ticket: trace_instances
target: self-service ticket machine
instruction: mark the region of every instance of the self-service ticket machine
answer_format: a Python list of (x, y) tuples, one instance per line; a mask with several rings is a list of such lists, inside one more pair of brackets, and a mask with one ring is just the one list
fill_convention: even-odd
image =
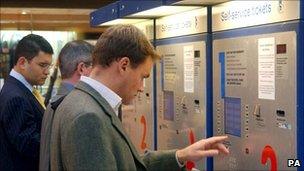
[[(156, 20), (156, 48), (163, 58), (156, 64), (157, 92), (157, 149), (162, 150), (182, 148), (187, 146), (201, 139), (206, 137), (206, 52), (206, 48), (207, 14), (206, 8), (201, 8), (191, 11), (169, 16), (163, 17)], [(187, 169), (197, 168), (203, 171), (206, 167), (206, 160), (195, 163), (189, 160), (186, 164)]]
[[(144, 154), (146, 150), (154, 150), (154, 111), (153, 106), (154, 102), (153, 98), (153, 71), (151, 71), (150, 77), (144, 80), (144, 91), (138, 94), (136, 98), (134, 99), (132, 104), (128, 105), (123, 105), (122, 110), (123, 113), (122, 118), (122, 123), (125, 130), (131, 139), (131, 140), (137, 149), (140, 154)], [(154, 24), (153, 20), (149, 20), (134, 24), (137, 27), (142, 30), (151, 41), (153, 41), (153, 36)]]
[(281, 1), (242, 1), (230, 2), (218, 5), (213, 8), (212, 20), (213, 24), (213, 125), (213, 135), (228, 135), (229, 139), (224, 143), (229, 147), (230, 153), (228, 157), (218, 157), (214, 159), (214, 170), (300, 170), (304, 169), (303, 152), (304, 139), (303, 135), (304, 115), (303, 104), (304, 88), (303, 79), (304, 63), (303, 54), (304, 42), (303, 14), (299, 12), (301, 6), (303, 11), (303, 2), (297, 1)]

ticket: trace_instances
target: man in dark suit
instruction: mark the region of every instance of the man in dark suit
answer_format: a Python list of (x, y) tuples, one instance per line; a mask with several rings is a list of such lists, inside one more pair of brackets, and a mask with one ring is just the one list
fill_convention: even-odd
[(75, 40), (67, 43), (62, 49), (59, 54), (58, 60), (62, 81), (59, 87), (56, 95), (51, 99), (51, 103), (48, 105), (43, 117), (41, 129), (40, 154), (39, 166), (39, 170), (45, 171), (50, 170), (50, 140), (51, 128), (53, 121), (54, 109), (56, 108), (56, 104), (60, 102), (61, 98), (64, 98), (68, 93), (74, 89), (74, 85), (79, 82), (81, 75), (88, 76), (92, 69), (92, 53), (94, 46), (84, 41), (79, 40)]
[(35, 85), (43, 85), (49, 73), (49, 69), (52, 59), (53, 50), (50, 44), (41, 36), (30, 34), (20, 40), (16, 48), (14, 66), (10, 73), (10, 75), (5, 82), (0, 94), (0, 170), (32, 170), (30, 171), (38, 170), (39, 162), (39, 154), (40, 134), (42, 117), (45, 109), (42, 97), (35, 88), (32, 87)]
[(130, 25), (118, 25), (109, 28), (103, 33), (97, 42), (93, 54), (93, 69), (89, 77), (81, 77), (81, 81), (76, 85), (74, 90), (69, 94), (65, 98), (56, 110), (52, 126), (51, 141), (51, 170), (157, 170), (177, 170), (184, 166), (185, 161), (198, 161), (204, 157), (216, 155), (220, 153), (228, 154), (228, 151), (222, 143), (228, 137), (222, 136), (201, 140), (183, 149), (177, 150), (150, 152), (140, 157), (131, 141), (123, 129), (122, 124), (119, 119), (120, 114), (119, 109), (121, 104), (129, 104), (139, 92), (143, 92), (143, 82), (145, 78), (149, 77), (153, 64), (159, 57), (151, 44), (142, 32), (134, 26)]

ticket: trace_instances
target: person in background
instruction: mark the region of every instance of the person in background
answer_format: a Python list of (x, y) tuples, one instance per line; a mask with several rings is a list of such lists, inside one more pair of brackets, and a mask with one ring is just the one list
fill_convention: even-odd
[(228, 154), (229, 152), (222, 142), (227, 139), (227, 136), (219, 136), (201, 140), (183, 149), (164, 151), (151, 151), (140, 157), (133, 144), (123, 129), (121, 121), (119, 119), (121, 104), (129, 104), (135, 98), (138, 93), (143, 91), (143, 83), (144, 79), (149, 77), (153, 64), (161, 57), (155, 52), (154, 48), (144, 34), (137, 27), (130, 25), (117, 25), (109, 28), (102, 34), (98, 40), (93, 53), (93, 69), (89, 77), (82, 76), (80, 81), (72, 92), (65, 97), (55, 112), (52, 128), (51, 137), (51, 170), (146, 170), (178, 170), (184, 167), (185, 161), (197, 161), (209, 156), (215, 156), (221, 153)]
[(45, 106), (47, 106), (49, 103), (51, 99), (57, 92), (53, 91), (55, 83), (56, 82), (59, 70), (58, 67), (58, 59), (54, 67), (53, 72), (50, 76), (49, 83), (47, 90), (47, 91), (44, 95), (45, 98), (44, 101)]
[(51, 99), (51, 103), (48, 105), (43, 117), (42, 125), (41, 130), (40, 155), (39, 166), (39, 170), (44, 170), (42, 171), (50, 170), (50, 138), (52, 126), (54, 112), (56, 104), (60, 102), (74, 87), (75, 84), (79, 81), (81, 76), (89, 76), (92, 69), (92, 53), (94, 46), (84, 41), (78, 40), (72, 41), (67, 43), (62, 49), (59, 55), (58, 59), (59, 69), (61, 74), (62, 80), (56, 95)]
[(49, 42), (39, 35), (29, 34), (20, 40), (16, 48), (14, 62), (14, 66), (5, 82), (0, 94), (0, 170), (28, 170), (33, 171), (38, 170), (39, 164), (39, 154), (40, 138), (41, 122), (45, 108), (42, 97), (37, 89), (32, 87), (36, 85), (43, 85), (49, 74), (49, 69), (51, 65), (53, 50)]

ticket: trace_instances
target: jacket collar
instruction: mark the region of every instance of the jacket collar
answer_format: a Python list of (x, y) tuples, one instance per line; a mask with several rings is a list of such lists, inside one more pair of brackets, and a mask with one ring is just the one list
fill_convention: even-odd
[(7, 80), (6, 80), (8, 84), (8, 86), (12, 86), (13, 85), (17, 87), (21, 90), (22, 90), (22, 91), (26, 97), (34, 101), (35, 101), (35, 105), (37, 106), (39, 111), (41, 112), (41, 116), (42, 116), (45, 110), (38, 101), (29, 89), (20, 81), (12, 76), (8, 76)]
[(12, 69), (9, 75), (12, 77), (13, 77), (22, 83), (25, 87), (29, 89), (31, 93), (33, 90), (33, 86), (30, 84), (29, 83), (22, 74), (21, 74), (13, 69)]
[(74, 89), (74, 87), (71, 83), (65, 82), (64, 81), (62, 82), (61, 83), (58, 89), (57, 94), (58, 95), (65, 95), (67, 94)]

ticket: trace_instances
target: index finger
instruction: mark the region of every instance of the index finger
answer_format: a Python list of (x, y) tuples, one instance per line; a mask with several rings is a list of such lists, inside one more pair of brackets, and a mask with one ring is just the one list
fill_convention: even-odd
[(216, 136), (206, 139), (205, 140), (206, 145), (209, 145), (221, 142), (228, 139), (228, 136)]

